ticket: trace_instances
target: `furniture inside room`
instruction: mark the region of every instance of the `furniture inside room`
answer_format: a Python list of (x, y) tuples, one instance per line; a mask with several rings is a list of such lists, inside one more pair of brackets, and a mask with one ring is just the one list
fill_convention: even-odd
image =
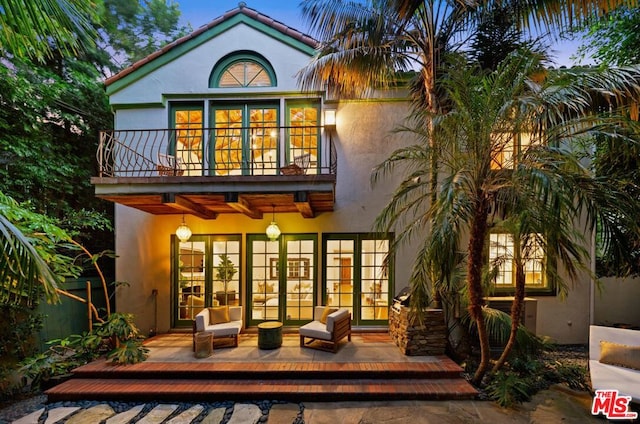
[(313, 348), (328, 351), (333, 353), (337, 352), (339, 342), (346, 337), (350, 343), (351, 339), (351, 314), (348, 309), (341, 308), (337, 309), (326, 306), (316, 306), (314, 309), (314, 320), (304, 325), (299, 329), (300, 341), (300, 346)]
[(216, 339), (229, 338), (233, 339), (233, 346), (238, 347), (238, 337), (243, 326), (242, 315), (242, 306), (230, 306), (226, 305), (217, 307), (205, 308), (196, 315), (193, 324), (193, 346), (195, 351), (195, 344), (196, 334), (203, 333), (211, 333), (213, 336), (213, 345), (215, 346)]
[(184, 301), (180, 303), (180, 309), (179, 311), (180, 315), (180, 319), (191, 319), (200, 312), (204, 308), (205, 304), (205, 299), (203, 296), (199, 296), (188, 294)]

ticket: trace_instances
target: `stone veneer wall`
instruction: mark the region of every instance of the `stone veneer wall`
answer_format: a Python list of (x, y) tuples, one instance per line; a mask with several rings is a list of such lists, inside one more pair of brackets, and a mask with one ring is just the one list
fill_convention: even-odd
[(390, 307), (389, 314), (389, 332), (395, 343), (406, 356), (418, 356), (443, 355), (445, 351), (447, 340), (447, 330), (442, 309), (425, 309), (424, 325), (419, 326), (417, 322), (410, 323), (409, 316), (409, 308), (403, 306), (399, 313)]

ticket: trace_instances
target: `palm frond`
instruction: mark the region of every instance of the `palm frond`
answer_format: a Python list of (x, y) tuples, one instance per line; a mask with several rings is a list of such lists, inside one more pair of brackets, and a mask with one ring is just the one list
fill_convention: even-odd
[(24, 234), (0, 212), (0, 234), (2, 238), (2, 251), (0, 255), (0, 303), (10, 304), (23, 302), (30, 303), (32, 299), (29, 294), (33, 292), (36, 285), (41, 285), (47, 299), (51, 302), (58, 302), (58, 296), (56, 290), (58, 286), (58, 280)]

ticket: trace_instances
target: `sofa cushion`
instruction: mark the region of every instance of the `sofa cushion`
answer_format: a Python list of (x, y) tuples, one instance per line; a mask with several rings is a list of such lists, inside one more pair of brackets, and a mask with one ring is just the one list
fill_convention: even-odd
[(206, 326), (205, 331), (208, 332), (212, 332), (214, 337), (215, 338), (236, 335), (240, 333), (242, 326), (242, 321), (231, 321), (229, 322)]
[(312, 321), (299, 328), (299, 334), (306, 337), (319, 339), (326, 340), (332, 340), (332, 333), (328, 331), (326, 325), (317, 321)]
[(220, 306), (218, 307), (213, 307), (209, 308), (210, 321), (209, 324), (214, 325), (216, 324), (227, 323), (230, 321), (229, 309), (228, 306)]
[(615, 365), (633, 369), (640, 370), (640, 346), (631, 346), (612, 342), (604, 340), (600, 341), (600, 355), (599, 362), (606, 364)]
[(333, 332), (335, 320), (336, 321), (340, 319), (349, 314), (349, 310), (345, 309), (340, 309), (335, 312), (331, 313), (327, 318), (326, 327), (328, 332)]
[(322, 316), (321, 316), (319, 321), (324, 324), (328, 323), (327, 322), (327, 317), (338, 310), (339, 309), (335, 308), (326, 307), (323, 312)]
[(229, 317), (230, 321), (242, 321), (242, 307), (240, 306), (230, 306), (229, 309)]
[(637, 383), (640, 381), (640, 371), (612, 365), (604, 364), (596, 360), (589, 360), (589, 365), (592, 387), (593, 390), (610, 390), (615, 389), (619, 391), (620, 395), (631, 396), (634, 402), (640, 403), (640, 384)]

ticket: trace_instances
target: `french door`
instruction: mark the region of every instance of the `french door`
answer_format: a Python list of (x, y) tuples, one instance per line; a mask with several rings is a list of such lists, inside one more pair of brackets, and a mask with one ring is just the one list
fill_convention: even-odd
[(272, 175), (277, 173), (278, 167), (280, 131), (279, 126), (278, 104), (212, 104), (213, 137), (210, 161), (213, 165), (213, 171), (215, 175)]
[(256, 325), (262, 321), (276, 320), (288, 325), (298, 325), (313, 319), (313, 309), (316, 303), (316, 292), (317, 270), (316, 255), (317, 235), (281, 235), (277, 241), (269, 241), (265, 235), (247, 235), (248, 268), (247, 273), (248, 289), (247, 298), (249, 325)]
[(367, 325), (385, 322), (388, 318), (388, 310), (392, 283), (389, 276), (393, 274), (392, 269), (393, 263), (386, 261), (389, 250), (390, 240), (362, 234), (329, 234), (323, 236), (324, 257), (324, 301), (326, 305), (350, 309), (354, 325)]
[(175, 239), (173, 261), (174, 266), (173, 293), (174, 327), (191, 326), (195, 315), (206, 307), (218, 305), (238, 305), (240, 297), (240, 287), (242, 263), (241, 258), (241, 245), (240, 236), (232, 235), (193, 235), (187, 242), (181, 242)]

